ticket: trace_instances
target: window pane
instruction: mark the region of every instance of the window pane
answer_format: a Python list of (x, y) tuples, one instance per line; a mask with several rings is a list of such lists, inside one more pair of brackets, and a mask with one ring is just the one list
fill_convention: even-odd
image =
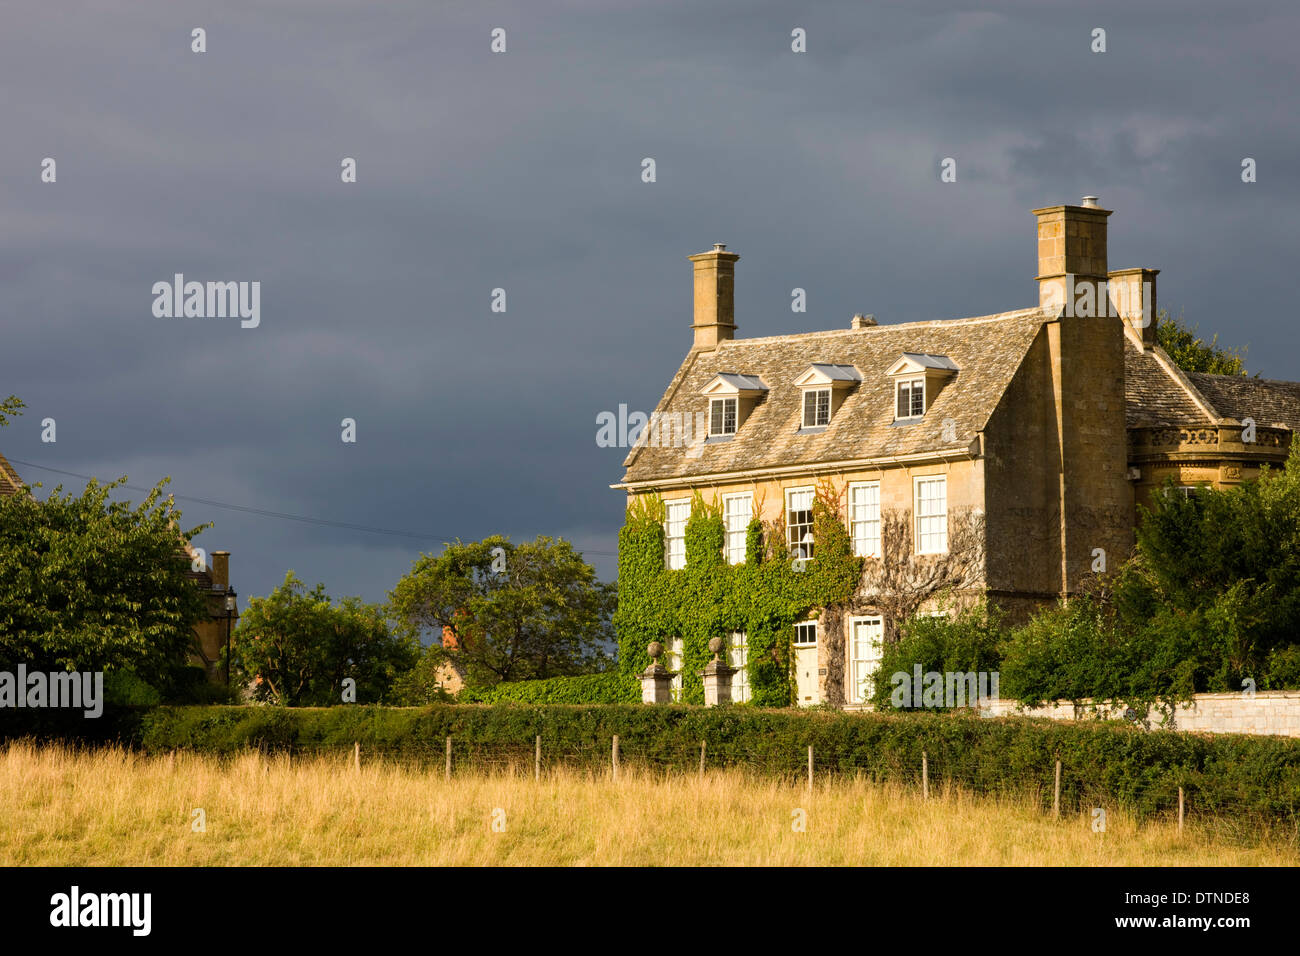
[(880, 556), (880, 519), (879, 488), (877, 484), (855, 486), (851, 489), (850, 500), (850, 516), (854, 555), (859, 556)]
[(946, 478), (940, 477), (932, 479), (917, 479), (915, 499), (917, 553), (935, 553), (947, 551)]
[(665, 537), (665, 553), (667, 568), (672, 569), (682, 569), (685, 565), (685, 527), (690, 511), (690, 501), (689, 499), (677, 502), (668, 502), (666, 508)]
[(715, 435), (723, 434), (723, 402), (720, 400), (712, 400), (711, 405), (710, 434)]
[(787, 543), (790, 550), (797, 558), (813, 558), (813, 542), (812, 538), (813, 518), (813, 489), (788, 492), (787, 529)]
[(911, 393), (911, 416), (915, 417), (924, 415), (924, 380), (917, 380), (912, 382)]
[(897, 388), (897, 399), (896, 418), (904, 418), (909, 417), (910, 401), (910, 387), (908, 383), (899, 382)]
[(803, 394), (803, 427), (810, 427), (816, 424), (816, 392), (805, 390)]
[(746, 495), (732, 497), (724, 499), (724, 517), (726, 529), (726, 555), (729, 564), (744, 564), (748, 526), (752, 519), (752, 496)]

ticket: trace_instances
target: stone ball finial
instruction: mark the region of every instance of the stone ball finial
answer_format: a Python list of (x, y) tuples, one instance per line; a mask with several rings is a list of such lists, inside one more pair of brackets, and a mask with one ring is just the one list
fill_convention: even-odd
[(647, 650), (649, 655), (652, 660), (657, 662), (664, 652), (664, 648), (663, 644), (657, 641), (652, 641), (648, 646)]
[(714, 660), (717, 660), (720, 652), (723, 647), (723, 642), (721, 638), (714, 636), (709, 642), (708, 647), (714, 656)]

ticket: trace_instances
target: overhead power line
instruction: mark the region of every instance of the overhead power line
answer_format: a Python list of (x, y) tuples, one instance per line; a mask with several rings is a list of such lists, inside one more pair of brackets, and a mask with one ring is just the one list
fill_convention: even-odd
[[(454, 536), (437, 535), (430, 533), (405, 531), (358, 524), (311, 516), (299, 515), (223, 502), (208, 498), (168, 493), (175, 499), (242, 513), (321, 526), (389, 536), (429, 541), (447, 542), (458, 539)], [(95, 477), (12, 458), (6, 459), (12, 464), (85, 480), (103, 481)], [(154, 489), (124, 484), (119, 487), (148, 494)], [(582, 553), (616, 557), (618, 553), (583, 549)]]

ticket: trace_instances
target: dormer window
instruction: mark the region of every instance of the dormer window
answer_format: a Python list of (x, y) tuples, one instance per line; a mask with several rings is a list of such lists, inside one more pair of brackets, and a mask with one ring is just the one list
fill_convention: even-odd
[(808, 428), (828, 425), (830, 420), (831, 398), (831, 388), (823, 389), (806, 389), (803, 394), (803, 427)]
[(709, 416), (708, 439), (712, 441), (724, 441), (734, 437), (760, 399), (768, 392), (767, 386), (756, 376), (728, 372), (717, 374), (701, 392), (709, 401)]
[(799, 431), (820, 430), (827, 427), (845, 399), (861, 380), (861, 375), (854, 366), (822, 363), (814, 363), (796, 379), (794, 384), (802, 389), (802, 414), (799, 420)]
[(904, 353), (885, 373), (895, 380), (895, 403), (894, 416), (895, 422), (908, 423), (916, 421), (924, 417), (944, 387), (958, 371), (956, 364), (947, 356), (924, 353)]
[(897, 397), (895, 418), (900, 420), (923, 417), (925, 410), (925, 378), (898, 380), (896, 387)]
[(715, 398), (710, 401), (709, 437), (735, 435), (737, 427), (738, 398)]

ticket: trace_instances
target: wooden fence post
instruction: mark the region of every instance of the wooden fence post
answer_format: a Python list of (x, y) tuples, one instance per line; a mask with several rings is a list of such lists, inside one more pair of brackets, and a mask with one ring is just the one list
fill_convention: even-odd
[(928, 753), (923, 749), (922, 756), (922, 779), (923, 799), (928, 800), (929, 793), (928, 778)]
[(535, 742), (535, 779), (540, 781), (541, 755), (541, 735), (537, 735)]
[(1053, 799), (1053, 816), (1059, 818), (1060, 812), (1060, 797), (1062, 766), (1062, 762), (1058, 759), (1055, 764), (1054, 790)]
[(360, 751), (359, 742), (354, 742), (354, 768), (358, 773), (360, 770)]
[(614, 781), (618, 779), (619, 763), (619, 739), (618, 735), (613, 735), (612, 744), (612, 772)]
[(706, 748), (706, 741), (701, 741), (699, 773), (702, 780), (705, 772)]
[(449, 780), (451, 775), (452, 751), (452, 737), (447, 735), (445, 745), (445, 779)]
[(811, 794), (814, 784), (814, 752), (813, 745), (809, 745), (808, 750), (808, 764), (807, 768), (808, 782), (808, 789)]
[(1181, 785), (1178, 789), (1178, 831), (1181, 836), (1184, 826), (1184, 811), (1185, 807), (1184, 798), (1184, 790)]

